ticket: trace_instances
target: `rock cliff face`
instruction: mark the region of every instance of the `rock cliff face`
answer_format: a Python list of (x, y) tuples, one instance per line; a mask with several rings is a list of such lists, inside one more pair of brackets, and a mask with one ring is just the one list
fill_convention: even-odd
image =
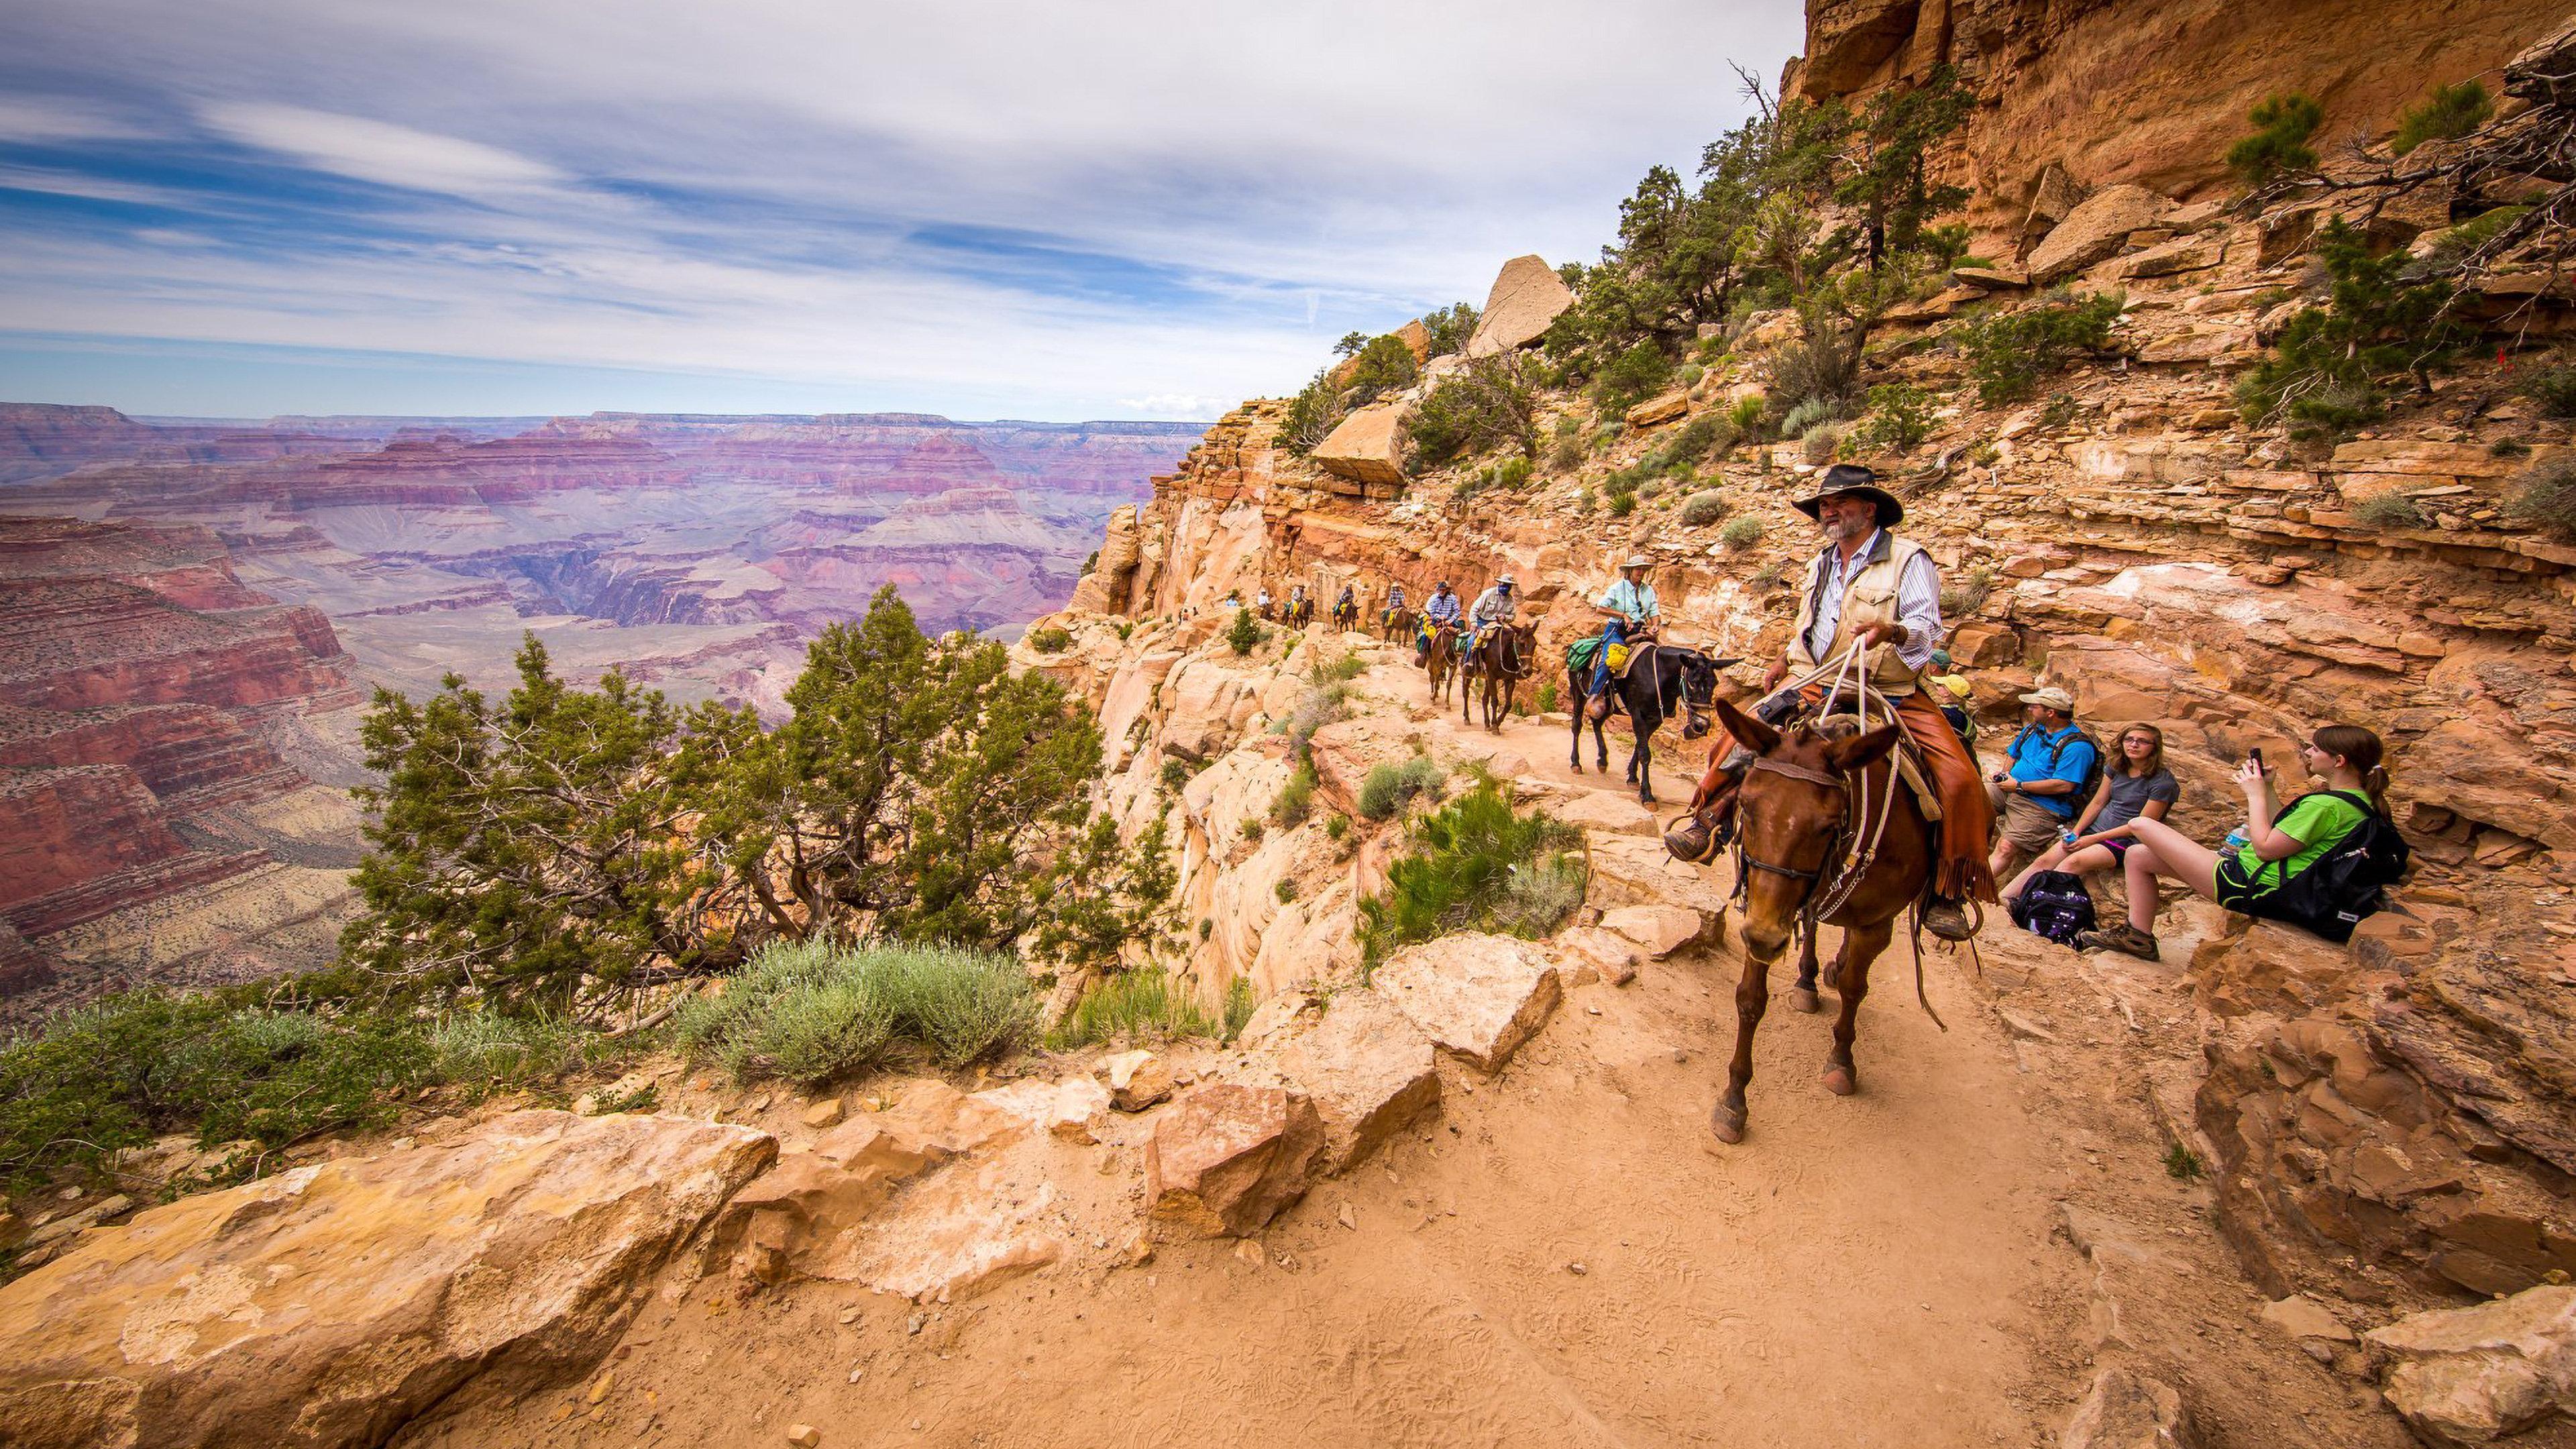
[(0, 979), (0, 992), (17, 994), (53, 983), (64, 952), (81, 953), (63, 934), (121, 913), (144, 912), (226, 881), (238, 893), (250, 877), (280, 874), (283, 861), (347, 863), (357, 845), (350, 811), (281, 756), (270, 735), (310, 716), (348, 715), (361, 700), (331, 626), (311, 607), (284, 607), (238, 582), (219, 539), (199, 528), (160, 529), (56, 519), (0, 519), (0, 910), (27, 951)]
[(1806, 54), (1789, 68), (1783, 89), (1813, 99), (1858, 98), (1954, 65), (1983, 102), (1953, 173), (1978, 196), (1971, 217), (1983, 233), (2011, 240), (2053, 165), (2084, 187), (2134, 182), (2179, 200), (2213, 191), (2224, 179), (2223, 153), (2247, 131), (2247, 109), (2272, 92), (2302, 90), (2324, 106), (2320, 154), (2350, 135), (2385, 137), (2400, 110), (2438, 83), (2491, 73), (2565, 18), (2557, 0), (2491, 0), (2449, 5), (2393, 5), (2374, 0), (2302, 0), (2256, 5), (2194, 0), (1809, 0)]

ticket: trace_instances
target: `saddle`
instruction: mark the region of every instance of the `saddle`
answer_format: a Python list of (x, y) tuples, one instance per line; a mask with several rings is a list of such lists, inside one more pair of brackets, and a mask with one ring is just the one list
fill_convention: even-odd
[[(1633, 644), (1618, 644), (1610, 647), (1609, 656), (1610, 676), (1622, 681), (1637, 661), (1651, 652), (1657, 641), (1649, 635)], [(1579, 637), (1568, 646), (1567, 658), (1570, 667), (1578, 672), (1594, 668), (1601, 646), (1601, 635), (1596, 634)]]
[[(1900, 724), (1900, 736), (1897, 748), (1890, 756), (1926, 820), (1937, 824), (1943, 817), (1940, 803), (1918, 745)], [(1865, 732), (1863, 720), (1852, 710), (1848, 696), (1836, 696), (1815, 707), (1803, 706), (1791, 714), (1788, 723), (1806, 723), (1818, 733), (1833, 739), (1849, 738)]]

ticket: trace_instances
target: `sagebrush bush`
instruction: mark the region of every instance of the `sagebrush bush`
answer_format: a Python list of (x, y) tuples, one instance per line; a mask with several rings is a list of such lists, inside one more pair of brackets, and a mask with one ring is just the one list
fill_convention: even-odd
[(2558, 419), (2576, 418), (2576, 356), (2559, 354), (2548, 361), (2528, 368), (2517, 390), (2536, 405), (2545, 416)]
[(2563, 541), (2576, 542), (2576, 456), (2561, 455), (2537, 464), (2522, 475), (2508, 509), (2512, 516)]
[(819, 938), (766, 945), (714, 998), (693, 998), (673, 1018), (674, 1038), (688, 1054), (717, 1061), (740, 1081), (776, 1077), (807, 1087), (885, 1065), (910, 1049), (940, 1065), (953, 1068), (1024, 1045), (1034, 1032), (1039, 1004), (1034, 985), (1018, 961), (995, 953), (934, 946), (846, 945)]
[(2419, 529), (2427, 526), (2430, 521), (2416, 501), (2404, 493), (2391, 490), (2362, 499), (2351, 510), (2353, 517), (2367, 526), (2386, 529)]
[(1749, 549), (1761, 541), (1765, 533), (1765, 525), (1760, 518), (1750, 515), (1743, 515), (1730, 520), (1720, 532), (1720, 541), (1728, 548), (1739, 552)]
[(1071, 645), (1072, 639), (1070, 631), (1064, 628), (1051, 626), (1033, 631), (1029, 636), (1029, 644), (1036, 652), (1051, 654), (1061, 652)]
[(2124, 311), (2125, 297), (2112, 291), (2061, 302), (2049, 302), (1996, 313), (1962, 325), (1950, 335), (1965, 356), (1981, 404), (1992, 407), (2028, 397), (2040, 380), (2060, 372), (2079, 355), (2102, 352), (2109, 346), (2111, 326)]
[(1269, 816), (1271, 823), (1283, 829), (1292, 828), (1304, 822), (1311, 813), (1313, 795), (1320, 779), (1309, 759), (1298, 764), (1270, 807)]
[(1769, 409), (1769, 400), (1766, 394), (1754, 393), (1741, 398), (1731, 405), (1726, 414), (1727, 421), (1738, 436), (1746, 438), (1760, 438), (1761, 424)]
[(1438, 798), (1447, 775), (1437, 763), (1427, 757), (1418, 756), (1401, 766), (1382, 764), (1372, 768), (1363, 781), (1357, 802), (1360, 813), (1371, 820), (1386, 820), (1401, 812), (1415, 797)]
[(585, 1055), (598, 1044), (597, 1036), (577, 1031), (568, 1021), (548, 1016), (509, 1016), (485, 1010), (451, 1012), (436, 1019), (427, 1030), (433, 1071), (439, 1079), (478, 1090), (516, 1089), (563, 1073), (584, 1063)]
[(1834, 405), (1830, 400), (1816, 399), (1801, 403), (1785, 414), (1781, 422), (1780, 433), (1784, 439), (1802, 439), (1814, 429), (1832, 420), (1834, 416)]
[(1047, 1038), (1050, 1048), (1072, 1050), (1120, 1037), (1133, 1040), (1191, 1036), (1214, 1037), (1218, 1029), (1183, 986), (1176, 985), (1161, 969), (1115, 972), (1093, 983)]
[(1479, 930), (1534, 937), (1547, 933), (1581, 902), (1585, 881), (1580, 832), (1537, 813), (1516, 814), (1494, 781), (1487, 779), (1412, 825), (1406, 852), (1390, 866), (1385, 889), (1361, 903), (1359, 932), (1365, 963), (1370, 967), (1400, 947), (1458, 931)]
[(1810, 464), (1820, 466), (1834, 461), (1846, 436), (1846, 430), (1836, 423), (1825, 422), (1816, 424), (1801, 435), (1802, 456)]
[(1680, 514), (1681, 520), (1686, 526), (1703, 527), (1725, 518), (1731, 509), (1731, 504), (1724, 494), (1714, 491), (1704, 490), (1689, 495), (1682, 504)]
[(1858, 358), (1847, 344), (1829, 335), (1792, 339), (1775, 348), (1769, 357), (1770, 397), (1783, 406), (1794, 410), (1799, 404), (1822, 403), (1838, 410), (1850, 395), (1856, 381)]

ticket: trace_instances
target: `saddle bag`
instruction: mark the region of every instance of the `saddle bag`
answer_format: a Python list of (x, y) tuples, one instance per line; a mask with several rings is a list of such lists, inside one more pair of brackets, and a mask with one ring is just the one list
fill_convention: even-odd
[(2009, 910), (2014, 922), (2032, 933), (2062, 945), (2073, 947), (2078, 933), (2095, 929), (2098, 911), (2081, 877), (2068, 872), (2046, 871), (2034, 875)]

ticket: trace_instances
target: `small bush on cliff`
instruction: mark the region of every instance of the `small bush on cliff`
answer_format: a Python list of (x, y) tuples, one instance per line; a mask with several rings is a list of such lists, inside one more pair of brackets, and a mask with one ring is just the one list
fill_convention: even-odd
[(1868, 392), (1869, 413), (1849, 437), (1849, 444), (1861, 457), (1909, 452), (1931, 434), (1935, 397), (1926, 390), (1906, 382), (1874, 385)]
[(1270, 823), (1282, 829), (1292, 828), (1304, 822), (1311, 814), (1313, 794), (1321, 781), (1310, 759), (1298, 764), (1273, 801), (1268, 813)]
[(2482, 83), (2472, 79), (2450, 84), (2436, 84), (2424, 100), (2402, 112), (2391, 146), (2392, 152), (2401, 157), (2427, 141), (2465, 136), (2479, 128), (2493, 113), (2493, 100)]
[(1374, 402), (1384, 395), (1410, 386), (1420, 373), (1410, 348), (1398, 337), (1388, 334), (1371, 339), (1360, 349), (1352, 360), (1340, 402), (1345, 412)]
[(1672, 376), (1672, 364), (1658, 345), (1649, 341), (1641, 341), (1618, 353), (1600, 368), (1593, 388), (1595, 401), (1606, 412), (1621, 412), (1662, 389)]
[(1462, 352), (1480, 320), (1480, 310), (1472, 304), (1463, 301), (1427, 313), (1422, 320), (1429, 342), (1427, 354), (1430, 358)]
[(2446, 315), (2453, 291), (2446, 283), (2411, 281), (2405, 252), (2374, 258), (2364, 235), (2337, 217), (2319, 237), (2315, 253), (2326, 291), (2325, 305), (2303, 308), (2284, 325), (2272, 355), (2239, 380), (2235, 395), (2249, 425), (2286, 425), (2295, 436), (2328, 437), (2368, 421), (2385, 409), (2385, 388), (2403, 378), (2428, 391), (2432, 371), (2447, 360), (2465, 335)]
[(1047, 654), (1060, 653), (1072, 644), (1072, 636), (1069, 630), (1059, 627), (1045, 627), (1032, 632), (1029, 637), (1029, 643), (1036, 652)]
[(1740, 552), (1751, 548), (1760, 542), (1765, 534), (1765, 526), (1760, 518), (1749, 514), (1730, 520), (1721, 531), (1720, 540), (1728, 549)]
[(1962, 325), (1951, 336), (1965, 356), (1981, 405), (1997, 406), (2029, 397), (2040, 380), (2060, 373), (2079, 356), (2104, 351), (2110, 344), (2110, 329), (2125, 307), (2125, 297), (2113, 291), (2062, 301), (2052, 301), (1994, 314)]
[(2318, 157), (2306, 144), (2324, 118), (2320, 104), (2301, 92), (2271, 95), (2251, 108), (2248, 118), (2255, 130), (2234, 144), (2225, 155), (2226, 164), (2251, 188), (2265, 187), (2286, 173), (2314, 170)]
[(1690, 495), (1682, 504), (1680, 518), (1687, 527), (1703, 527), (1723, 519), (1731, 509), (1731, 504), (1723, 493), (1703, 490)]
[(766, 946), (717, 998), (691, 998), (674, 1017), (674, 1038), (693, 1056), (717, 1061), (739, 1081), (776, 1077), (807, 1087), (880, 1066), (909, 1052), (947, 1069), (959, 1067), (1024, 1044), (1034, 1037), (1039, 997), (1024, 967), (1005, 955), (947, 947), (851, 946), (823, 939)]
[(1252, 983), (1248, 977), (1237, 976), (1228, 983), (1222, 1027), (1222, 1040), (1229, 1043), (1238, 1038), (1256, 1011), (1258, 1003)]
[(2518, 389), (2523, 396), (2534, 402), (2545, 416), (2559, 419), (2576, 418), (2576, 355), (2562, 354), (2535, 365), (2527, 371)]
[(1418, 819), (1410, 829), (1407, 852), (1390, 866), (1385, 889), (1361, 903), (1359, 933), (1365, 964), (1371, 967), (1401, 947), (1457, 931), (1482, 930), (1535, 938), (1552, 929), (1581, 901), (1584, 879), (1580, 832), (1537, 813), (1516, 815), (1494, 781), (1486, 778), (1445, 806)]
[(1263, 633), (1251, 610), (1247, 608), (1238, 608), (1227, 634), (1228, 645), (1237, 656), (1246, 656), (1262, 642)]
[(1176, 986), (1161, 969), (1114, 972), (1093, 983), (1048, 1037), (1048, 1045), (1054, 1050), (1074, 1050), (1122, 1036), (1132, 1041), (1188, 1036), (1213, 1037), (1220, 1029), (1195, 1002), (1186, 987)]
[(2428, 526), (2430, 521), (2416, 501), (2402, 492), (2390, 491), (2368, 497), (2357, 503), (2351, 511), (2355, 520), (2369, 527), (2385, 529), (2420, 529)]
[(1383, 821), (1401, 812), (1417, 795), (1437, 799), (1445, 780), (1445, 771), (1433, 760), (1418, 756), (1401, 766), (1383, 764), (1373, 767), (1364, 779), (1357, 804), (1360, 812), (1367, 819)]
[(1515, 353), (1479, 358), (1443, 378), (1420, 403), (1406, 425), (1419, 464), (1428, 469), (1461, 457), (1509, 446), (1527, 458), (1537, 456), (1536, 409), (1539, 393), (1528, 362)]
[(2576, 457), (2563, 455), (2540, 462), (2521, 476), (2509, 510), (2515, 518), (2540, 529), (2563, 542), (2576, 542)]

